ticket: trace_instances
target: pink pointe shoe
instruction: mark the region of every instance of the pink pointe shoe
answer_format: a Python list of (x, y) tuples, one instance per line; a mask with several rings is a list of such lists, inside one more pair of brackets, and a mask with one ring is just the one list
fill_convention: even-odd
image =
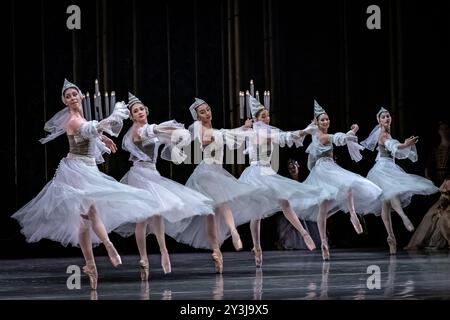
[(161, 251), (161, 264), (165, 275), (171, 273), (171, 265), (169, 255), (167, 250), (163, 251)]
[(329, 261), (330, 259), (330, 255), (328, 243), (322, 243), (321, 246), (322, 253), (322, 257), (324, 261)]
[(254, 253), (255, 262), (256, 268), (260, 268), (262, 267), (262, 263), (263, 259), (262, 252), (261, 248), (258, 248), (258, 249), (254, 247), (251, 251)]
[(408, 231), (413, 232), (415, 229), (414, 225), (412, 223), (409, 219), (409, 218), (405, 216), (405, 217), (402, 218), (403, 223), (405, 227)]
[(97, 288), (97, 283), (98, 277), (97, 270), (95, 265), (87, 265), (83, 267), (83, 272), (89, 277), (90, 285), (90, 286), (92, 290), (96, 290)]
[(222, 274), (223, 272), (223, 257), (221, 252), (219, 248), (213, 250), (212, 256), (215, 266), (215, 272), (218, 274)]
[(122, 261), (120, 256), (114, 246), (112, 242), (108, 240), (104, 244), (109, 256), (111, 263), (113, 266), (113, 267), (117, 267), (122, 264)]
[(236, 229), (232, 231), (231, 230), (231, 234), (233, 245), (236, 251), (241, 251), (243, 249), (243, 245), (239, 234), (237, 230)]
[(305, 231), (306, 232), (302, 234), (303, 239), (306, 245), (310, 251), (314, 250), (316, 247), (315, 243), (314, 242), (309, 233)]
[(356, 214), (352, 215), (351, 215), (350, 219), (353, 226), (357, 234), (361, 234), (363, 232), (362, 227), (358, 218)]
[(391, 255), (395, 255), (397, 251), (396, 243), (396, 239), (393, 237), (388, 237), (387, 240), (389, 246), (390, 254)]
[(149, 262), (145, 260), (141, 260), (140, 259), (139, 264), (140, 277), (142, 281), (148, 281), (149, 275)]

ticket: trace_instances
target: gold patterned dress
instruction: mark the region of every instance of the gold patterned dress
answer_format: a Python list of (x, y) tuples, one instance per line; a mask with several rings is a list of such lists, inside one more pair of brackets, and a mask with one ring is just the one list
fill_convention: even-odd
[(441, 249), (450, 248), (450, 190), (442, 191), (439, 199), (428, 211), (422, 220), (422, 221), (413, 235), (408, 245), (405, 249), (411, 250), (427, 248), (432, 249)]

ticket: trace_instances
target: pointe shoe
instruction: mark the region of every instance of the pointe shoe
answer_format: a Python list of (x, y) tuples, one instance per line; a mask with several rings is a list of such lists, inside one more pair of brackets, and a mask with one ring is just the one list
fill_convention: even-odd
[(329, 261), (330, 259), (329, 247), (327, 243), (322, 243), (321, 246), (322, 253), (322, 257), (324, 261)]
[(389, 246), (390, 254), (391, 255), (395, 255), (397, 251), (396, 243), (396, 239), (392, 237), (388, 237), (387, 240)]
[(263, 257), (262, 256), (262, 252), (261, 248), (257, 249), (255, 247), (251, 250), (254, 254), (256, 268), (261, 268), (262, 266)]
[(221, 252), (220, 249), (214, 249), (212, 255), (213, 261), (214, 259), (215, 269), (216, 273), (221, 274), (223, 273), (223, 257)]
[(109, 256), (111, 263), (113, 266), (113, 267), (117, 267), (122, 264), (122, 261), (120, 256), (114, 246), (112, 242), (108, 240), (104, 244)]
[(148, 281), (149, 273), (149, 262), (144, 260), (140, 260), (139, 263), (140, 277), (142, 281)]
[(161, 265), (163, 269), (165, 275), (171, 273), (171, 265), (169, 255), (167, 250), (163, 251), (161, 251)]
[(306, 233), (302, 234), (303, 239), (306, 245), (310, 251), (314, 250), (316, 247), (316, 246), (313, 240), (308, 232), (304, 232)]
[(402, 218), (403, 223), (406, 229), (411, 232), (415, 230), (415, 228), (411, 221), (410, 221), (408, 217), (404, 216), (406, 217)]
[(87, 275), (88, 275), (90, 283), (90, 286), (92, 290), (96, 290), (97, 288), (97, 281), (98, 277), (97, 270), (95, 265), (87, 265), (83, 267), (83, 272)]
[(241, 251), (243, 249), (243, 245), (239, 234), (237, 230), (236, 229), (232, 231), (231, 230), (231, 234), (233, 245), (234, 246), (236, 251)]
[(357, 234), (361, 234), (363, 232), (362, 227), (358, 218), (356, 214), (355, 215), (351, 215), (350, 219), (353, 226)]

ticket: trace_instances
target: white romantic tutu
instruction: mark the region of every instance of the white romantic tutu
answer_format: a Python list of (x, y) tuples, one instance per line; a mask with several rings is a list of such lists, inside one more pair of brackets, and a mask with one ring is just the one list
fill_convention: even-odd
[(239, 180), (257, 186), (263, 186), (271, 190), (270, 195), (271, 203), (276, 207), (273, 213), (281, 211), (280, 200), (288, 200), (291, 206), (298, 216), (303, 218), (302, 212), (314, 206), (318, 207), (321, 202), (326, 199), (327, 194), (322, 192), (320, 188), (302, 183), (279, 175), (274, 171), (270, 165), (266, 166), (260, 165), (251, 165), (244, 170)]
[[(369, 214), (374, 206), (379, 200), (382, 190), (372, 182), (362, 176), (344, 169), (335, 163), (334, 160), (328, 157), (321, 157), (316, 163), (304, 183), (318, 187), (327, 194), (328, 204), (328, 217), (340, 210), (344, 212), (349, 212), (347, 204), (348, 195), (349, 191), (352, 191), (354, 202), (355, 211), (359, 214)], [(317, 221), (318, 209), (314, 208), (307, 211), (303, 219)]]
[[(253, 186), (238, 180), (223, 168), (221, 164), (208, 164), (201, 162), (196, 168), (185, 185), (205, 195), (214, 200), (213, 206), (216, 208), (224, 204), (231, 208), (236, 226), (246, 223), (253, 219), (261, 218), (276, 211), (268, 196), (270, 191), (268, 189)], [(204, 248), (211, 249), (208, 241), (206, 225), (206, 217), (196, 216), (177, 223), (166, 226), (166, 233), (175, 239), (180, 242), (185, 243), (197, 248)], [(222, 244), (230, 235), (222, 215), (216, 215), (216, 219), (219, 243)]]
[[(36, 197), (15, 213), (12, 217), (18, 220), (22, 227), (22, 231), (28, 242), (36, 242), (44, 238), (60, 242), (66, 247), (69, 243), (75, 246), (79, 246), (79, 231), (82, 214), (87, 214), (91, 205), (95, 205), (96, 210), (104, 224), (108, 233), (125, 223), (141, 221), (159, 212), (159, 202), (154, 199), (151, 193), (119, 183), (113, 178), (104, 174), (97, 168), (94, 158), (70, 154), (65, 158), (61, 160), (53, 178)], [(99, 245), (100, 239), (91, 231), (91, 238), (93, 245)]]
[[(385, 201), (397, 197), (400, 201), (403, 208), (410, 204), (412, 196), (416, 194), (421, 195), (427, 195), (435, 193), (440, 190), (429, 180), (417, 175), (407, 173), (390, 158), (384, 157), (380, 157), (368, 174), (367, 178), (379, 186), (382, 190), (381, 200)], [(375, 213), (380, 214), (381, 210), (381, 201), (374, 207)]]
[[(122, 179), (121, 182), (142, 189), (149, 191), (161, 204), (161, 210), (159, 213), (167, 222), (172, 223), (197, 215), (205, 215), (213, 213), (212, 200), (208, 198), (200, 193), (172, 180), (162, 177), (156, 169), (155, 165), (151, 163), (141, 162), (136, 162)], [(135, 224), (125, 224), (114, 231), (123, 236), (131, 236), (134, 232)], [(153, 232), (149, 223), (147, 233)]]

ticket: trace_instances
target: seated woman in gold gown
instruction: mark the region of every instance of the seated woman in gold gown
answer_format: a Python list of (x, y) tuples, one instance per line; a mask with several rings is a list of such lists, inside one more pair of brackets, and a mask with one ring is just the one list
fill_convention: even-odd
[(440, 188), (441, 195), (439, 199), (428, 211), (413, 235), (408, 245), (405, 249), (410, 250), (425, 249), (449, 249), (450, 247), (450, 176), (447, 176), (442, 184)]

